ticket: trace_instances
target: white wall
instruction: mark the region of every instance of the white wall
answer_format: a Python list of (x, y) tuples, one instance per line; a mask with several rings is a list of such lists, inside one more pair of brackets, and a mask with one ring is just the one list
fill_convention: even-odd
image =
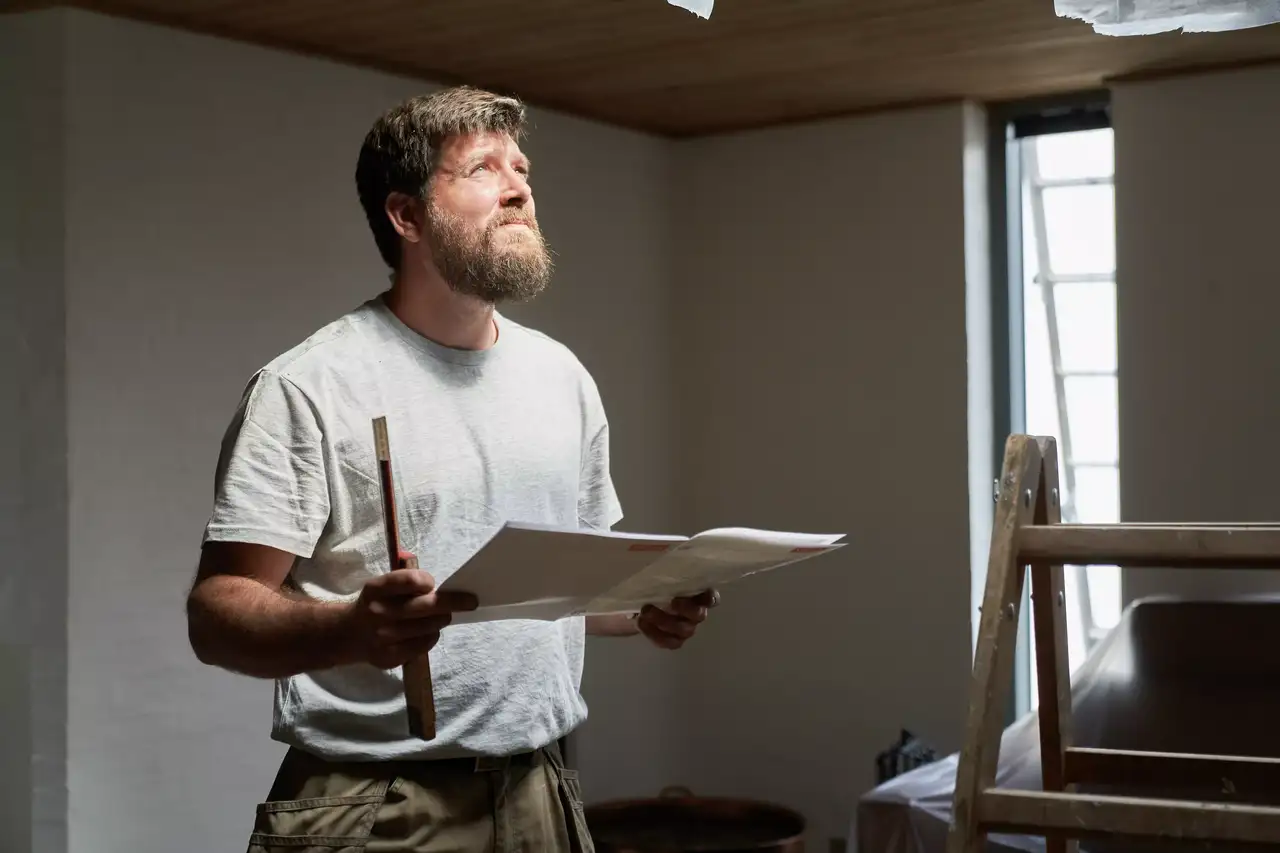
[(0, 22), (0, 639), (4, 662), (0, 676), (0, 850), (63, 850), (66, 842), (67, 495), (64, 306), (64, 205), (62, 117), (64, 85), (62, 32), (55, 14), (35, 14)]
[[(585, 689), (593, 714), (576, 745), (589, 799), (651, 794), (675, 782), (709, 793), (760, 796), (799, 808), (811, 819), (814, 843), (844, 835), (858, 795), (871, 786), (874, 756), (906, 725), (945, 750), (958, 747), (970, 658), (970, 552), (988, 506), (969, 503), (971, 478), (989, 495), (989, 472), (968, 470), (968, 447), (990, 448), (989, 424), (968, 414), (967, 400), (983, 401), (988, 352), (966, 350), (967, 334), (982, 338), (983, 214), (979, 117), (960, 106), (676, 143), (537, 111), (529, 149), (538, 162), (539, 209), (560, 264), (553, 292), (515, 313), (571, 344), (596, 374), (614, 423), (615, 474), (627, 509), (626, 529), (692, 531), (717, 523), (850, 532), (852, 544), (842, 555), (732, 589), (703, 636), (677, 656), (624, 640), (591, 640)], [(45, 153), (60, 221), (32, 221), (52, 242), (39, 255), (52, 269), (53, 322), (65, 315), (67, 377), (46, 384), (65, 391), (66, 415), (50, 410), (36, 425), (68, 430), (70, 605), (54, 626), (70, 635), (69, 700), (37, 707), (68, 715), (71, 851), (235, 850), (283, 749), (269, 742), (270, 686), (200, 666), (187, 650), (182, 605), (209, 502), (217, 443), (245, 380), (262, 362), (385, 284), (350, 178), (361, 137), (378, 111), (424, 86), (374, 73), (78, 12), (58, 12), (46, 33), (44, 80), (66, 82), (48, 137), (65, 143)]]
[[(24, 141), (18, 137), (19, 116), (25, 117), (26, 106), (19, 102), (16, 87), (4, 85), (0, 87), (0, 116), (14, 117), (0, 124), (0, 411), (6, 414), (0, 421), (0, 732), (0, 766), (12, 770), (0, 778), (0, 849), (30, 850), (32, 825), (31, 774), (32, 755), (30, 723), (32, 702), (28, 664), (31, 657), (30, 628), (26, 613), (31, 573), (17, 569), (25, 547), (20, 520), (23, 500), (19, 420), (13, 414), (19, 411), (18, 324), (21, 270), (19, 263), (19, 227), (22, 205), (18, 197), (19, 156), (26, 157)], [(0, 81), (15, 80), (22, 61), (17, 31), (0, 29)]]
[[(1280, 68), (1272, 67), (1119, 85), (1115, 91), (1120, 439), (1122, 517), (1127, 521), (1274, 521), (1280, 517), (1280, 457), (1271, 444), (1280, 432), (1280, 277), (1277, 273), (1276, 239), (1280, 215)], [(1280, 588), (1276, 573), (1164, 572), (1130, 569), (1124, 579), (1126, 601), (1149, 594), (1220, 595)]]
[[(81, 13), (67, 13), (67, 385), (71, 497), (70, 688), (71, 850), (99, 853), (234, 849), (245, 844), (254, 802), (264, 796), (282, 749), (268, 741), (270, 687), (196, 664), (186, 644), (183, 603), (209, 502), (218, 441), (246, 379), (255, 368), (324, 322), (386, 286), (386, 279), (358, 204), (352, 177), (360, 140), (379, 111), (424, 86), (384, 75)], [(666, 465), (674, 432), (669, 376), (670, 323), (665, 304), (667, 151), (662, 141), (539, 112), (529, 149), (538, 162), (540, 215), (562, 261), (554, 292), (526, 313), (578, 351), (596, 376), (614, 421), (616, 475), (631, 527), (665, 529), (674, 524), (673, 487)], [(666, 782), (668, 657), (637, 643), (591, 642), (584, 688), (593, 716), (574, 746), (592, 797), (654, 791)], [(599, 178), (610, 174), (609, 196), (599, 196)], [(634, 709), (647, 708), (643, 726), (635, 725)]]
[[(873, 786), (874, 757), (908, 727), (945, 750), (959, 747), (971, 650), (966, 291), (967, 240), (985, 255), (982, 233), (965, 234), (965, 133), (980, 134), (980, 122), (956, 106), (681, 142), (678, 159), (678, 267), (686, 511), (691, 529), (730, 524), (851, 534), (844, 551), (725, 590), (723, 606), (685, 655), (685, 690), (678, 710), (685, 718), (686, 783), (696, 791), (764, 798), (803, 810), (811, 822), (814, 849), (823, 849), (826, 837), (845, 835), (858, 795)], [(985, 193), (980, 166), (973, 184)]]

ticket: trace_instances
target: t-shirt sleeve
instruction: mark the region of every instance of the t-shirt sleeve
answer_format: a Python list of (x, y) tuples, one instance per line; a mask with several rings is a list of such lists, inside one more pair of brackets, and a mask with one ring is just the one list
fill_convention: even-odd
[(578, 512), (580, 525), (597, 530), (610, 530), (624, 515), (613, 482), (610, 469), (610, 444), (609, 427), (603, 406), (594, 383), (588, 377), (585, 398), (586, 438), (581, 467)]
[(224, 438), (216, 472), (214, 506), (204, 532), (204, 541), (232, 541), (265, 545), (310, 558), (329, 517), (329, 498), (321, 430), (310, 401), (294, 383), (269, 370), (262, 370), (251, 380)]

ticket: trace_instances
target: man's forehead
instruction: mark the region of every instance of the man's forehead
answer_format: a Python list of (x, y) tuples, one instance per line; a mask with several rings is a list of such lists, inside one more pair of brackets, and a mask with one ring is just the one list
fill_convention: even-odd
[(446, 138), (441, 147), (442, 159), (459, 161), (482, 155), (499, 154), (514, 158), (523, 158), (524, 155), (515, 139), (508, 133), (497, 131), (482, 131), (482, 132), (454, 135)]

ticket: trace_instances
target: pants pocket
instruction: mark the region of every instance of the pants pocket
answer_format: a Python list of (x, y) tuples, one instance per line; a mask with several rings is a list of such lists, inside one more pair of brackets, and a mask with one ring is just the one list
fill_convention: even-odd
[(577, 771), (558, 766), (556, 770), (558, 778), (561, 804), (565, 815), (566, 827), (572, 853), (594, 853), (594, 847), (585, 818), (580, 779)]
[(258, 804), (254, 829), (250, 837), (248, 853), (357, 853), (364, 850), (371, 834), (376, 816), (387, 796), (383, 793), (358, 796), (322, 797), (283, 801), (269, 801)]

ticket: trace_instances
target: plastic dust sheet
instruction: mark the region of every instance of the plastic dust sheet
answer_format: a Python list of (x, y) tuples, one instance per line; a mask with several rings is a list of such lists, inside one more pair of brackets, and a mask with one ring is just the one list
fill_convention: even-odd
[[(1077, 669), (1071, 684), (1074, 746), (1084, 747), (1280, 758), (1280, 597), (1271, 595), (1219, 601), (1190, 601), (1161, 598), (1136, 601), (1125, 611), (1120, 622)], [(951, 816), (958, 756), (954, 754), (898, 776), (864, 794), (857, 805), (849, 847), (859, 853), (944, 853)], [(1034, 711), (1004, 729), (996, 774), (997, 787), (1034, 791), (1042, 789), (1038, 717)], [(1230, 802), (1221, 785), (1206, 787), (1161, 785), (1137, 790), (1082, 784), (1081, 792)], [(987, 853), (1044, 853), (1044, 838), (1025, 835), (988, 835)], [(1081, 853), (1133, 853), (1134, 841), (1089, 841), (1080, 843)], [(1140, 846), (1143, 853), (1181, 853), (1189, 849), (1229, 851), (1232, 845), (1192, 846), (1146, 842)], [(1243, 800), (1259, 805), (1280, 805), (1280, 793), (1251, 792)]]

